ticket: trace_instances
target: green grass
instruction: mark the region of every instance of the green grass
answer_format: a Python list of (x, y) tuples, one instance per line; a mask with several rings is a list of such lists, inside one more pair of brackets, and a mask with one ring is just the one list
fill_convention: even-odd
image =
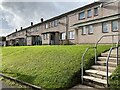
[[(32, 46), (26, 47), (28, 46), (20, 47), (6, 47), (2, 48), (2, 60), (3, 58), (2, 65), (2, 72), (7, 75), (9, 75), (21, 80), (25, 81), (29, 83), (34, 84), (43, 88), (51, 89), (60, 88), (67, 88), (72, 86), (73, 85), (74, 85), (80, 81), (80, 70), (81, 64), (80, 66), (81, 60), (82, 54), (83, 54), (86, 48), (90, 46), (90, 45), (74, 45), (69, 46), (65, 45), (67, 46)], [(93, 57), (94, 59), (94, 50), (90, 50), (87, 54), (85, 60), (85, 65), (84, 63), (85, 69), (86, 69), (90, 67), (94, 62)], [(100, 45), (98, 51), (98, 55), (100, 55), (100, 53), (105, 51), (109, 49), (111, 47), (107, 45)]]
[(120, 89), (120, 64), (113, 73), (109, 79), (110, 87), (114, 89), (112, 90), (116, 90), (116, 88)]

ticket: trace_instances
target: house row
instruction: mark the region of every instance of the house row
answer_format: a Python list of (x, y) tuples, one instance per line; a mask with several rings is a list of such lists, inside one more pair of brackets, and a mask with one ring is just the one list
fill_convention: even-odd
[[(99, 2), (95, 2), (84, 6), (74, 10), (68, 12), (52, 18), (44, 21), (44, 20), (42, 17), (40, 23), (35, 24), (34, 25), (32, 21), (30, 26), (26, 28), (22, 28), (22, 26), (20, 30), (17, 30), (16, 28), (15, 32), (12, 33), (6, 36), (7, 45), (50, 45), (69, 44), (77, 44), (96, 43), (99, 38), (104, 35), (119, 34), (119, 28), (120, 14), (119, 9), (120, 7), (119, 2), (116, 1), (111, 3)], [(102, 43), (111, 43), (113, 37), (107, 37), (100, 42)], [(114, 42), (119, 38), (115, 36), (114, 41)]]

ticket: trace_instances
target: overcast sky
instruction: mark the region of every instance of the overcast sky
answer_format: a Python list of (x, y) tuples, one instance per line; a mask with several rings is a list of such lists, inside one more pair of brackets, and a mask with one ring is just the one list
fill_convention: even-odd
[[(30, 25), (30, 22), (33, 22), (34, 24), (40, 22), (40, 19), (43, 18), (44, 18), (44, 20), (48, 19), (57, 15), (59, 15), (63, 13), (67, 12), (71, 10), (73, 10), (89, 3), (91, 3), (95, 1), (96, 0), (84, 0), (84, 2), (53, 2), (55, 1), (47, 2), (48, 1), (44, 2), (8, 2), (4, 0), (4, 2), (0, 2), (0, 25), (3, 25), (1, 26), (0, 27), (0, 36), (5, 36), (15, 31), (15, 29), (18, 29), (19, 31), (20, 27), (23, 27), (24, 28)], [(74, 1), (76, 0), (72, 0)]]

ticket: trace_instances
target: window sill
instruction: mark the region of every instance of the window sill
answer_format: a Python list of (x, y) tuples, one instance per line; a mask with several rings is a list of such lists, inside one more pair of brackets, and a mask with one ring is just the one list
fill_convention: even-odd
[(97, 14), (94, 15), (95, 17), (99, 15)]
[(88, 16), (87, 18), (92, 18), (92, 16)]
[(112, 30), (112, 32), (120, 32), (117, 30)]
[(76, 40), (74, 39), (68, 39), (71, 40)]
[(108, 32), (101, 32), (104, 33), (110, 33)]
[(82, 18), (80, 19), (79, 17), (79, 20), (84, 20), (86, 18)]
[(80, 34), (83, 35), (87, 35), (85, 34)]
[(88, 33), (88, 35), (93, 35), (95, 33)]

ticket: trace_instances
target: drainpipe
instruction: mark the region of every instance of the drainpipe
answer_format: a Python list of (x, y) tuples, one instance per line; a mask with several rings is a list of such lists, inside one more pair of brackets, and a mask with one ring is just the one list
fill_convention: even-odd
[(68, 31), (69, 27), (68, 29), (69, 23), (69, 18), (67, 14), (66, 19), (66, 35), (65, 40), (66, 40), (65, 44), (69, 44), (68, 35)]

